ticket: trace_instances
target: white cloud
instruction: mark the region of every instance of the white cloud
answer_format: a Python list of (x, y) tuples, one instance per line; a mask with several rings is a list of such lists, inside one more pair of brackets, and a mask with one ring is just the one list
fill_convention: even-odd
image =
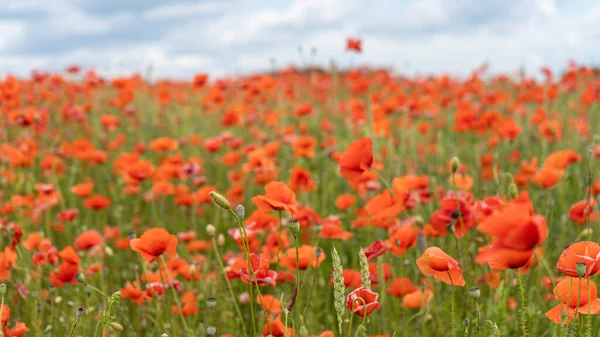
[(213, 12), (226, 6), (228, 1), (224, 0), (219, 2), (203, 2), (190, 4), (184, 3), (179, 4), (175, 3), (151, 8), (142, 13), (142, 17), (146, 20), (152, 21), (153, 20), (164, 20), (191, 17), (198, 14), (209, 13)]
[[(523, 66), (531, 73), (544, 64), (556, 69), (563, 68), (569, 58), (590, 61), (598, 54), (595, 47), (600, 36), (600, 7), (591, 0), (573, 0), (573, 6), (554, 0), (488, 0), (484, 2), (464, 0), (415, 0), (407, 1), (385, 0), (265, 0), (249, 3), (239, 0), (185, 2), (175, 1), (149, 6), (150, 1), (131, 2), (127, 7), (104, 7), (99, 11), (80, 6), (81, 0), (9, 0), (6, 10), (10, 19), (0, 22), (0, 62), (7, 71), (27, 75), (33, 67), (60, 70), (67, 64), (78, 63), (85, 67), (95, 67), (102, 73), (113, 75), (142, 72), (151, 64), (157, 76), (188, 77), (199, 71), (219, 74), (246, 73), (257, 70), (270, 69), (272, 57), (280, 65), (304, 63), (296, 48), (302, 45), (307, 55), (313, 46), (318, 50), (314, 62), (326, 66), (333, 58), (342, 66), (361, 63), (391, 66), (402, 72), (420, 73), (447, 72), (465, 75), (482, 62), (489, 60), (494, 71), (511, 71)], [(349, 37), (363, 38), (364, 54), (352, 57), (344, 51), (345, 41)], [(45, 40), (27, 45), (25, 35), (43, 32)], [(39, 14), (28, 17), (28, 13)]]
[(24, 23), (17, 21), (0, 21), (0, 51), (10, 48), (11, 43), (15, 42), (24, 37), (25, 25)]

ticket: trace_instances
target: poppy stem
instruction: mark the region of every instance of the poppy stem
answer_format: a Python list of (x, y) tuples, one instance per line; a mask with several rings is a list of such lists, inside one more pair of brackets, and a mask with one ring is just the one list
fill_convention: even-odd
[(520, 307), (521, 305), (521, 329), (524, 337), (528, 336), (527, 335), (527, 329), (525, 316), (526, 312), (525, 297), (525, 288), (524, 290), (521, 274), (518, 268), (514, 270), (516, 272), (520, 290), (521, 300)]
[[(252, 285), (255, 283), (257, 292), (261, 306), (265, 309), (262, 296), (255, 274), (250, 258), (250, 249), (249, 242), (246, 230), (244, 224), (243, 219), (231, 208), (229, 208), (230, 213), (232, 213), (237, 221), (238, 228), (242, 239), (242, 243), (244, 248), (244, 252), (247, 262), (247, 267), (250, 273), (251, 278), (250, 281), (250, 286), (251, 302), (250, 300), (252, 315), (252, 320), (254, 328), (255, 336), (257, 333), (255, 319), (254, 302)], [(272, 335), (272, 330), (269, 321), (268, 317), (265, 312), (265, 320), (270, 334)], [(281, 227), (281, 221), (280, 224)]]
[(212, 240), (213, 249), (217, 260), (221, 269), (221, 272), (224, 278), (232, 301), (237, 314), (240, 320), (240, 324), (242, 324), (242, 331), (245, 337), (247, 333), (244, 319), (238, 304), (230, 282), (227, 276), (222, 259), (217, 247), (217, 243), (215, 237), (213, 237)]
[[(568, 334), (569, 326), (568, 322), (566, 325), (565, 319), (566, 320), (569, 314), (569, 311), (570, 307), (568, 303), (566, 304), (565, 304), (567, 312), (562, 321), (561, 326), (563, 330), (562, 331), (561, 335), (565, 335), (566, 337)], [(573, 284), (573, 278), (570, 278), (570, 283), (569, 290), (567, 298), (570, 299), (571, 297), (572, 290)]]
[[(179, 313), (180, 319), (184, 327), (186, 336), (188, 335), (189, 331), (183, 312), (179, 298), (175, 290), (173, 285), (168, 286), (170, 287), (171, 291), (172, 298), (176, 305)], [(167, 281), (171, 282), (170, 281), (170, 276), (168, 270), (168, 268), (166, 264), (163, 256), (161, 255), (159, 258), (160, 263), (163, 265), (167, 277)], [(163, 279), (162, 273), (160, 273), (160, 268), (159, 270), (159, 274)], [(164, 279), (163, 281), (162, 279), (163, 283), (164, 285)]]
[(591, 287), (589, 279), (588, 280), (587, 284), (588, 292), (588, 307), (586, 323), (587, 325), (586, 330), (586, 336), (588, 337), (592, 337), (592, 324), (591, 317), (592, 319), (591, 310)]
[(454, 282), (453, 282), (451, 274), (447, 271), (451, 284), (451, 325), (452, 337), (456, 337), (455, 320), (455, 297)]
[[(295, 247), (296, 259), (296, 298), (300, 299), (300, 279), (299, 258), (299, 247), (297, 234), (294, 234)], [(297, 315), (299, 315), (299, 310), (300, 312), (299, 306), (299, 302), (295, 307), (296, 316)]]

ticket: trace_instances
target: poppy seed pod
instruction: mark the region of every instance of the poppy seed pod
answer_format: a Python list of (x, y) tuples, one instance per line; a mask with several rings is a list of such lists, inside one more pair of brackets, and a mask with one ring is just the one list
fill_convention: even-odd
[(452, 173), (456, 173), (458, 170), (460, 165), (460, 161), (457, 157), (453, 157), (451, 160), (451, 167)]
[(216, 298), (212, 297), (211, 297), (207, 299), (206, 304), (207, 302), (207, 307), (212, 308), (214, 308), (216, 305)]
[(0, 285), (0, 296), (1, 296), (5, 295), (7, 286), (5, 286), (7, 285), (3, 283), (1, 284)]
[(587, 272), (587, 267), (585, 263), (583, 262), (577, 262), (576, 265), (576, 272), (577, 274), (580, 278), (585, 276)]
[(296, 237), (300, 230), (300, 228), (298, 220), (294, 219), (290, 219), (289, 222), (288, 227), (291, 233)]
[(231, 208), (231, 206), (229, 202), (225, 197), (218, 193), (213, 191), (211, 191), (210, 193), (209, 191), (209, 196), (213, 199), (215, 203), (225, 210), (230, 210)]
[(469, 292), (470, 297), (476, 300), (480, 298), (481, 293), (479, 288), (471, 288), (470, 287)]

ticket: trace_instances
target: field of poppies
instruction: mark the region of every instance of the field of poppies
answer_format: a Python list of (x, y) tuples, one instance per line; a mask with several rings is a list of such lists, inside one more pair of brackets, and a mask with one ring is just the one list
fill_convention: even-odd
[[(29, 78), (4, 77), (0, 81), (0, 336), (173, 336), (299, 337), (432, 336), (600, 336), (600, 301), (596, 285), (600, 272), (600, 213), (597, 206), (600, 190), (600, 71), (571, 62), (560, 74), (545, 68), (530, 77), (489, 74), (483, 66), (461, 79), (448, 76), (404, 77), (382, 68), (287, 68), (243, 77), (217, 78), (200, 72), (190, 81), (146, 81), (141, 75), (105, 79), (93, 71), (73, 66), (60, 73), (33, 72)], [(361, 52), (360, 40), (348, 40), (348, 52)]]

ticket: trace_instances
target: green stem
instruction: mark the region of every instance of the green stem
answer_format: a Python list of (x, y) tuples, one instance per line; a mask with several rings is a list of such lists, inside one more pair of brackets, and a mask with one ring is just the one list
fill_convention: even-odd
[[(174, 287), (171, 284), (169, 287), (171, 291), (172, 299), (175, 303), (178, 309), (180, 318), (181, 321), (185, 330), (185, 335), (189, 334), (189, 329), (186, 322), (178, 296), (175, 291)], [(163, 266), (168, 280), (169, 282), (171, 277), (170, 277), (167, 265), (166, 264), (163, 256), (160, 256), (159, 258), (160, 264), (161, 262)], [(159, 269), (159, 274), (162, 280), (162, 274)], [(164, 281), (163, 279), (163, 283), (164, 285)]]
[(521, 329), (524, 337), (528, 336), (527, 335), (527, 329), (525, 316), (526, 312), (525, 295), (525, 290), (523, 284), (521, 275), (518, 268), (515, 271), (517, 275), (519, 286), (521, 298), (521, 304), (520, 302), (521, 310)]
[(234, 305), (234, 307), (242, 325), (242, 331), (245, 337), (247, 335), (246, 327), (243, 316), (239, 307), (237, 303), (237, 300), (234, 293), (230, 282), (226, 274), (225, 268), (221, 257), (217, 247), (217, 243), (215, 238), (213, 236), (212, 241), (213, 249), (217, 260), (221, 269), (221, 273), (222, 273), (226, 283), (231, 299)]
[(447, 271), (451, 284), (451, 325), (452, 337), (456, 337), (455, 316), (455, 295), (454, 284), (450, 273)]

